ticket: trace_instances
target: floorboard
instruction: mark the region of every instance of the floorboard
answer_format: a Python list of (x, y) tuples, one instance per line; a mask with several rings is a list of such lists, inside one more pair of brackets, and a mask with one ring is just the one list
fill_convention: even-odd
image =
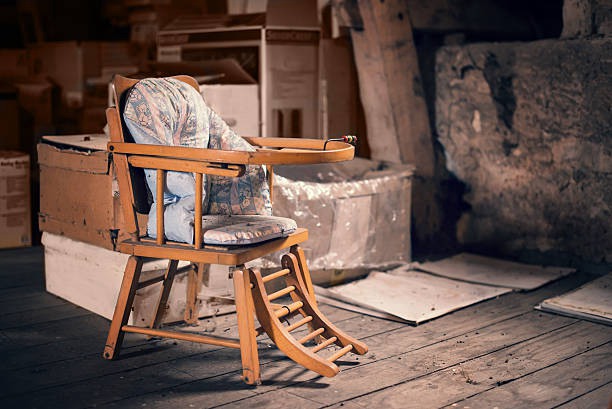
[(599, 409), (605, 407), (607, 401), (607, 408), (612, 408), (612, 381), (611, 381), (593, 390), (587, 392), (555, 408), (562, 409)]
[[(347, 355), (340, 361), (341, 373), (333, 378), (321, 377), (296, 365), (277, 350), (265, 336), (258, 340), (263, 384), (255, 388), (244, 385), (240, 379), (240, 358), (237, 350), (170, 340), (147, 340), (140, 335), (127, 334), (120, 359), (110, 362), (100, 358), (110, 321), (44, 292), (43, 250), (36, 248), (0, 251), (0, 351), (4, 357), (0, 372), (0, 399), (3, 407), (36, 408), (154, 408), (189, 407), (206, 408), (279, 407), (310, 408), (327, 407), (349, 409), (381, 407), (398, 408), (462, 407), (581, 408), (606, 407), (612, 392), (612, 327), (533, 310), (533, 306), (547, 298), (576, 288), (595, 276), (580, 272), (531, 292), (507, 294), (452, 313), (416, 327), (371, 317), (324, 305), (320, 308), (341, 328), (366, 342), (371, 351), (364, 356)], [(230, 337), (237, 336), (234, 314), (203, 320), (201, 327), (188, 329)]]
[[(420, 408), (423, 400), (433, 407), (441, 407), (512, 381), (589, 350), (608, 341), (612, 335), (612, 327), (602, 332), (597, 325), (584, 322), (576, 322), (525, 341), (473, 359), (430, 373), (425, 376), (356, 399), (352, 402), (362, 407), (409, 408)], [(410, 400), (410, 396), (419, 396), (419, 401)], [(444, 385), (443, 394), (439, 388)]]
[[(458, 406), (471, 407), (479, 406), (483, 407), (514, 408), (551, 408), (573, 399), (597, 387), (609, 383), (612, 370), (612, 341), (550, 366), (514, 381), (489, 390), (464, 400), (457, 402)], [(449, 404), (448, 408), (455, 407)]]

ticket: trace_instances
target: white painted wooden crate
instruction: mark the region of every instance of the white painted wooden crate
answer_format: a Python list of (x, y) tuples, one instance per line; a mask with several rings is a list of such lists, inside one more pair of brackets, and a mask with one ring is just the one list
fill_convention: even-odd
[[(44, 232), (42, 238), (44, 249), (46, 289), (51, 293), (108, 319), (112, 318), (128, 255), (61, 236)], [(182, 262), (178, 265), (185, 271), (176, 275), (163, 322), (167, 323), (181, 321), (185, 310), (188, 262)], [(137, 291), (129, 323), (133, 325), (149, 323), (162, 283), (157, 283)], [(210, 273), (210, 280), (202, 292), (207, 295), (219, 297), (233, 297), (233, 283), (228, 277), (228, 270), (226, 266), (212, 265)], [(203, 317), (235, 311), (234, 305), (224, 305), (206, 300), (201, 300), (199, 316)], [(145, 262), (140, 282), (161, 274), (167, 265), (167, 260)]]

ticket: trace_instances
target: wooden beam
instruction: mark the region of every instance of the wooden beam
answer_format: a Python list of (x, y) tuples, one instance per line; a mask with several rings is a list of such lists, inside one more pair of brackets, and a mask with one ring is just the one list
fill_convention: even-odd
[[(517, 36), (534, 35), (534, 27), (529, 12), (518, 11), (517, 7), (512, 7), (487, 0), (403, 0), (409, 13), (412, 26), (414, 30), (442, 33), (455, 32), (467, 32), (484, 33), (491, 32), (511, 34)], [(333, 0), (334, 5), (342, 3), (344, 11), (338, 17), (340, 26), (348, 27), (358, 30), (363, 30), (364, 24), (362, 19), (355, 6), (359, 2), (355, 0)], [(566, 0), (566, 2), (577, 3), (586, 2), (595, 0)]]
[(434, 173), (434, 162), (433, 145), (416, 52), (413, 40), (408, 7), (406, 1), (396, 0), (377, 1), (371, 0), (336, 2), (333, 6), (343, 8), (338, 12), (363, 28), (351, 29), (351, 35), (363, 104), (366, 115), (368, 139), (373, 159), (401, 163), (410, 163), (416, 165), (418, 174), (425, 177), (432, 177)]

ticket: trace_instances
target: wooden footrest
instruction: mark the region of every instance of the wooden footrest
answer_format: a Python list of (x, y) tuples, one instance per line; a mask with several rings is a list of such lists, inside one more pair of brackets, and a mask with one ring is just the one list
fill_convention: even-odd
[[(299, 264), (293, 254), (289, 254), (283, 257), (283, 269), (278, 272), (262, 277), (258, 270), (249, 270), (249, 278), (256, 314), (261, 327), (280, 350), (297, 363), (324, 376), (331, 377), (339, 373), (339, 368), (334, 362), (349, 352), (361, 355), (367, 353), (367, 346), (339, 330), (320, 312), (314, 300), (314, 294), (309, 293), (300, 273)], [(286, 287), (269, 295), (265, 287), (265, 283), (281, 277), (285, 280)], [(312, 330), (297, 340), (291, 333), (307, 324)], [(293, 302), (286, 305), (274, 305), (270, 302), (285, 295), (290, 295)], [(316, 353), (336, 344), (340, 348), (327, 358)], [(297, 315), (304, 317), (288, 325), (283, 324), (280, 319), (284, 317)], [(303, 345), (314, 340), (320, 342), (311, 349)]]

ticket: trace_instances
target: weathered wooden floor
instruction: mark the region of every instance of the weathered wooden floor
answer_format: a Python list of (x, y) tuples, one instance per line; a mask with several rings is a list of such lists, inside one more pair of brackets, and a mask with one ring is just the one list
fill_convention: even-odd
[[(138, 336), (127, 336), (121, 360), (109, 362), (101, 358), (109, 321), (44, 292), (43, 257), (41, 247), (17, 250), (0, 250), (0, 350), (2, 354), (0, 374), (0, 408), (200, 408), (223, 407), (304, 408), (328, 407), (359, 408), (605, 408), (612, 394), (612, 327), (535, 311), (532, 306), (544, 299), (576, 287), (592, 277), (579, 273), (533, 292), (509, 294), (456, 312), (417, 327), (413, 327), (324, 306), (323, 311), (343, 329), (367, 342), (371, 351), (363, 357), (345, 358), (341, 373), (333, 379), (322, 378), (299, 368), (263, 340), (260, 347), (264, 384), (256, 388), (247, 387), (239, 379), (240, 360), (238, 350), (173, 341), (147, 341)], [(214, 323), (219, 333), (230, 336), (236, 332), (231, 316), (217, 318)]]

